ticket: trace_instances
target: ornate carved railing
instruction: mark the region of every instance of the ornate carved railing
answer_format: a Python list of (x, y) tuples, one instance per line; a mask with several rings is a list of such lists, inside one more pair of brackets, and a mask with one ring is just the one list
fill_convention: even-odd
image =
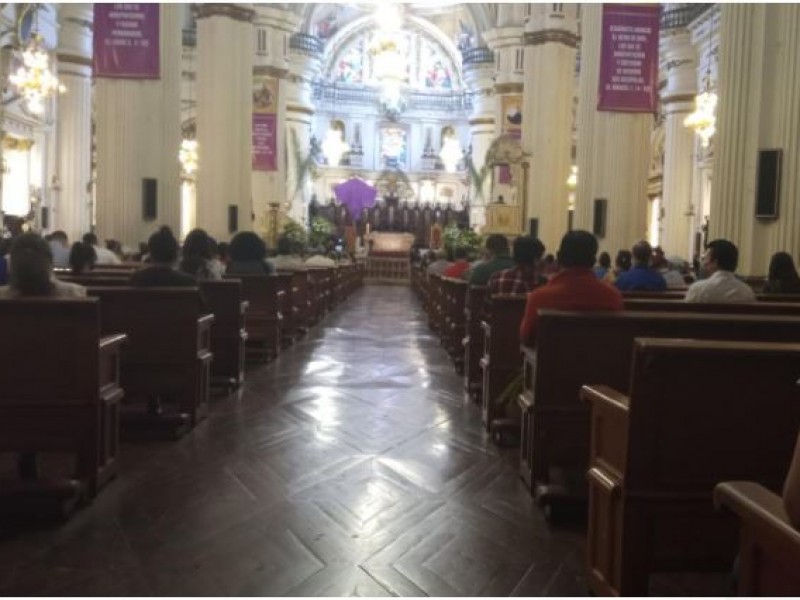
[(712, 3), (704, 3), (700, 4), (692, 4), (678, 5), (674, 7), (665, 8), (661, 14), (661, 28), (662, 30), (686, 27), (693, 21), (707, 10), (714, 6)]
[(493, 51), (486, 47), (475, 47), (462, 50), (462, 65), (472, 64), (489, 63), (494, 63), (495, 60)]
[[(425, 110), (447, 112), (469, 111), (472, 107), (472, 95), (464, 92), (442, 93), (436, 93), (413, 90), (407, 93), (408, 109), (413, 110)], [(342, 85), (334, 85), (326, 83), (318, 83), (313, 87), (313, 99), (327, 101), (338, 104), (344, 103), (373, 104), (378, 102), (379, 94), (378, 89), (367, 87), (353, 87)]]
[(303, 51), (315, 55), (320, 55), (323, 53), (324, 45), (320, 39), (312, 35), (297, 32), (290, 36), (289, 45), (290, 49)]
[(196, 43), (197, 29), (182, 29), (182, 42), (183, 46), (192, 47), (196, 47)]

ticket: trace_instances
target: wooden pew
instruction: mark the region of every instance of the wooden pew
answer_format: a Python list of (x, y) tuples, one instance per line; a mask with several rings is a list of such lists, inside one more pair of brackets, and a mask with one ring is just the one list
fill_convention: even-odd
[(738, 517), (740, 525), (739, 543), (738, 596), (763, 596), (777, 597), (784, 596), (800, 596), (800, 531), (792, 526), (784, 509), (782, 497), (753, 481), (732, 481), (718, 484), (714, 490), (714, 499), (716, 507), (725, 507)]
[(649, 575), (656, 571), (729, 571), (736, 553), (736, 522), (728, 515), (713, 512), (712, 496), (715, 483), (725, 479), (753, 479), (772, 489), (779, 489), (789, 465), (800, 422), (800, 389), (797, 382), (800, 366), (800, 344), (640, 338), (635, 341), (629, 394), (604, 386), (585, 386), (580, 396), (591, 405), (591, 433), (589, 522), (587, 543), (588, 581), (593, 594), (647, 596)]
[(213, 355), (211, 366), (211, 384), (221, 383), (224, 387), (238, 387), (244, 383), (245, 376), (244, 369), (247, 336), (246, 317), (249, 302), (244, 300), (241, 280), (234, 279), (199, 281), (199, 286), (208, 310), (214, 314), (214, 324), (211, 330), (210, 350)]
[(464, 354), (463, 341), (465, 333), (465, 308), (468, 285), (465, 280), (443, 277), (442, 282), (444, 294), (444, 313), (442, 338), (444, 347), (453, 361), (457, 373), (462, 374), (464, 370)]
[(488, 312), (481, 324), (483, 330), (484, 346), (483, 356), (480, 360), (480, 366), (483, 374), (482, 389), (482, 420), (486, 430), (490, 432), (493, 420), (505, 416), (498, 413), (495, 403), (503, 391), (522, 370), (522, 362), (519, 341), (519, 330), (528, 296), (524, 294), (516, 295), (502, 294), (491, 296)]
[(293, 316), (292, 320), (294, 333), (297, 336), (304, 335), (312, 325), (310, 293), (311, 289), (310, 276), (308, 272), (304, 270), (298, 270), (296, 271), (283, 271), (291, 276), (292, 280), (293, 304), (292, 310)]
[(442, 279), (441, 275), (433, 274), (427, 274), (428, 286), (428, 325), (431, 330), (438, 335), (441, 327), (442, 301)]
[(67, 513), (82, 496), (90, 499), (117, 473), (118, 437), (118, 406), (124, 395), (119, 383), (119, 355), (126, 336), (118, 333), (101, 337), (99, 302), (94, 299), (21, 299), (17, 300), (0, 300), (0, 327), (5, 341), (0, 347), (0, 452), (62, 452), (76, 455), (76, 484), (43, 478), (24, 483), (4, 483), (0, 488), (0, 502), (19, 500), (25, 504), (37, 505), (37, 496), (53, 497), (61, 513)]
[(202, 313), (198, 288), (89, 287), (88, 294), (101, 300), (101, 330), (104, 334), (122, 331), (128, 335), (129, 341), (122, 358), (120, 380), (128, 398), (150, 399), (157, 396), (177, 400), (178, 415), (124, 415), (123, 425), (129, 425), (128, 432), (133, 435), (132, 426), (141, 424), (148, 434), (165, 428), (169, 436), (180, 436), (188, 427), (193, 427), (206, 415), (209, 392), (210, 367), (213, 356), (210, 350), (211, 330), (215, 315)]
[(538, 326), (536, 350), (522, 346), (525, 360), (525, 388), (519, 399), (523, 420), (520, 468), (521, 477), (541, 503), (557, 509), (560, 504), (586, 500), (585, 477), (589, 448), (589, 408), (577, 400), (580, 387), (586, 384), (604, 384), (624, 392), (628, 390), (633, 341), (637, 337), (680, 337), (703, 339), (793, 342), (800, 339), (800, 317), (780, 316), (656, 312), (582, 313), (542, 309)]
[(324, 268), (311, 268), (307, 270), (311, 283), (311, 312), (313, 320), (313, 324), (320, 322), (328, 312), (328, 305), (327, 298), (329, 293), (328, 286), (328, 269)]
[(281, 289), (282, 279), (273, 275), (231, 275), (224, 278), (241, 280), (244, 299), (248, 302), (248, 310), (246, 316), (246, 328), (248, 336), (246, 344), (246, 358), (263, 362), (279, 355), (281, 344), (281, 329), (283, 321), (283, 316), (280, 309), (284, 293)]
[(283, 272), (279, 272), (272, 276), (277, 278), (277, 282), (279, 293), (278, 297), (279, 305), (278, 309), (282, 317), (280, 332), (280, 343), (282, 347), (287, 347), (294, 343), (295, 335), (294, 309), (293, 279), (291, 274)]
[(752, 314), (775, 315), (789, 315), (800, 316), (800, 302), (769, 302), (741, 303), (688, 303), (681, 300), (630, 299), (626, 298), (624, 302), (624, 309), (632, 311), (661, 312), (707, 313), (714, 314)]
[(486, 286), (468, 286), (467, 295), (465, 301), (465, 337), (463, 342), (464, 350), (464, 385), (466, 396), (477, 401), (482, 401), (482, 392), (483, 374), (480, 363), (484, 350), (484, 346), (482, 322), (484, 317)]

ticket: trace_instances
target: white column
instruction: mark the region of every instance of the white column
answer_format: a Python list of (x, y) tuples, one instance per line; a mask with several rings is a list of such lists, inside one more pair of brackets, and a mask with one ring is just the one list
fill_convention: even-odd
[(571, 153), (572, 144), (573, 104), (575, 93), (575, 63), (577, 40), (577, 5), (536, 4), (525, 28), (525, 80), (523, 106), (523, 150), (531, 155), (528, 177), (527, 216), (538, 219), (538, 236), (548, 249), (556, 249), (567, 228), (569, 195), (567, 184), (572, 162)]
[[(160, 80), (97, 79), (96, 86), (97, 205), (97, 231), (99, 239), (115, 239), (133, 248), (163, 224), (169, 225), (177, 236), (180, 226), (180, 167), (177, 157), (181, 139), (180, 116), (180, 72), (182, 45), (182, 6), (177, 4), (160, 4)], [(157, 179), (157, 220), (144, 221), (142, 207), (142, 178)]]
[(56, 124), (56, 156), (54, 178), (50, 183), (53, 196), (53, 211), (50, 230), (64, 230), (71, 241), (77, 241), (91, 227), (91, 193), (90, 189), (92, 137), (91, 126), (92, 26), (93, 12), (91, 4), (64, 4), (59, 7), (59, 42), (57, 54), (58, 64), (58, 77), (63, 85), (67, 88), (67, 92), (58, 96), (58, 116)]
[[(473, 92), (473, 107), (469, 118), (470, 134), (470, 142), (472, 149), (472, 161), (475, 169), (479, 174), (484, 167), (487, 152), (496, 136), (495, 105), (493, 75), (494, 77), (494, 62), (487, 62), (483, 60), (464, 64), (464, 76), (468, 89)], [(470, 222), (473, 228), (481, 227), (486, 224), (485, 207), (491, 192), (491, 177), (487, 175), (480, 189), (473, 189), (473, 195), (470, 208)], [(485, 54), (484, 59), (490, 58), (490, 54)]]
[(696, 55), (688, 30), (681, 28), (662, 32), (662, 57), (667, 78), (666, 85), (661, 92), (661, 99), (665, 117), (665, 151), (663, 173), (662, 206), (664, 215), (661, 245), (667, 256), (676, 255), (688, 260), (692, 260), (693, 248), (693, 230), (691, 216), (701, 208), (693, 207), (692, 194), (695, 142), (695, 133), (683, 124), (684, 119), (694, 108), (694, 100), (696, 93)]
[(598, 239), (601, 249), (613, 254), (620, 249), (629, 248), (639, 239), (647, 239), (647, 186), (651, 149), (650, 138), (652, 126), (652, 115), (597, 111), (600, 57), (602, 5), (584, 4), (582, 19), (581, 68), (579, 88), (578, 119), (578, 183), (574, 223), (574, 228), (592, 231), (594, 200), (604, 198), (607, 202), (606, 235)]
[[(253, 37), (252, 22), (254, 14), (250, 4), (198, 4), (196, 8), (198, 69), (197, 84), (198, 99), (197, 114), (197, 139), (201, 158), (197, 178), (197, 224), (219, 241), (227, 240), (238, 231), (253, 230), (252, 166), (252, 115)], [(238, 213), (238, 228), (231, 232), (228, 221), (229, 206), (235, 206)]]
[(320, 52), (312, 50), (309, 45), (309, 49), (292, 48), (290, 56), (289, 71), (286, 88), (286, 103), (287, 145), (286, 199), (290, 205), (288, 213), (295, 222), (306, 224), (310, 197), (308, 182), (311, 174), (306, 173), (302, 181), (298, 181), (298, 158), (303, 161), (309, 156), (311, 135), (313, 127), (313, 119), (315, 111), (312, 96), (312, 84), (321, 69)]

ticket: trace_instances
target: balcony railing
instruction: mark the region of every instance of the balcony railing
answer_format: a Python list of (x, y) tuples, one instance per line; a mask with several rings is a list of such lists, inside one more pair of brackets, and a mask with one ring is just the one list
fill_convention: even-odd
[(462, 65), (488, 63), (493, 64), (495, 60), (493, 51), (486, 47), (475, 47), (462, 50)]
[(316, 55), (320, 55), (323, 53), (324, 45), (320, 39), (312, 35), (301, 33), (296, 33), (290, 36), (289, 45), (291, 49), (305, 52)]
[(701, 4), (688, 4), (680, 6), (668, 8), (662, 11), (661, 18), (661, 30), (684, 28), (714, 5), (710, 3), (703, 3)]
[(196, 47), (197, 29), (182, 29), (182, 42), (183, 46), (192, 47)]
[[(448, 112), (467, 111), (472, 110), (472, 96), (464, 92), (442, 93), (433, 93), (417, 90), (413, 90), (406, 93), (408, 103), (407, 110), (420, 110)], [(376, 104), (379, 99), (379, 89), (367, 87), (348, 87), (326, 83), (319, 83), (314, 86), (313, 99), (339, 104)]]

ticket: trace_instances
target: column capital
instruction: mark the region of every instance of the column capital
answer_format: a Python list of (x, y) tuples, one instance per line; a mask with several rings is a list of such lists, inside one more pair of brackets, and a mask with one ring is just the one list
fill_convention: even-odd
[(526, 31), (523, 36), (523, 44), (526, 46), (533, 46), (551, 43), (561, 44), (571, 48), (577, 48), (580, 37), (575, 33), (561, 29), (546, 29), (548, 30), (530, 31)]
[(255, 16), (255, 10), (244, 5), (229, 3), (211, 3), (207, 4), (195, 4), (192, 8), (192, 13), (196, 19), (201, 19), (216, 16), (220, 16), (227, 17), (231, 19), (249, 23), (253, 21)]

